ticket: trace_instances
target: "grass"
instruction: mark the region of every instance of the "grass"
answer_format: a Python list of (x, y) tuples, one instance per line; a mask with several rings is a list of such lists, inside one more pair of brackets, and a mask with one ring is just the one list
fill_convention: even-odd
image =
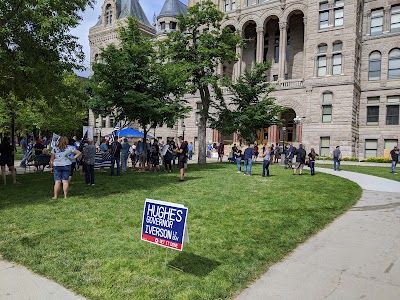
[[(21, 264), (90, 299), (222, 299), (231, 297), (263, 273), (273, 264), (283, 259), (298, 245), (323, 228), (355, 203), (361, 197), (361, 190), (356, 184), (338, 177), (320, 173), (315, 176), (292, 176), (290, 171), (278, 166), (271, 166), (271, 178), (261, 177), (261, 165), (254, 165), (252, 177), (236, 174), (235, 166), (226, 164), (209, 164), (204, 166), (190, 165), (185, 182), (180, 184), (176, 173), (160, 175), (144, 173), (127, 173), (120, 177), (110, 177), (105, 173), (96, 173), (96, 186), (85, 186), (82, 176), (75, 173), (68, 200), (51, 201), (53, 180), (50, 173), (20, 175), (18, 179), (22, 185), (1, 187), (0, 212), (0, 253), (4, 258)], [(184, 204), (189, 208), (188, 221), (190, 243), (184, 245), (184, 252), (169, 250), (140, 241), (141, 221), (145, 197)], [(182, 270), (164, 269), (164, 261)], [(162, 284), (149, 280), (147, 275), (162, 280)]]
[[(363, 166), (345, 165), (341, 164), (341, 170), (360, 173), (380, 177), (397, 181), (400, 181), (400, 175), (398, 174), (392, 174), (391, 171), (391, 167), (389, 166)], [(333, 169), (333, 165), (328, 165), (318, 164), (317, 167), (320, 167)], [(398, 169), (399, 171), (400, 173), (400, 169)]]

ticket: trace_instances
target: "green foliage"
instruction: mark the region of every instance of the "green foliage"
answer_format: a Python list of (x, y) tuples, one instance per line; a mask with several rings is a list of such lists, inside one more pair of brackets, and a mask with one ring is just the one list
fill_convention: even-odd
[(371, 157), (367, 158), (361, 161), (365, 162), (369, 162), (384, 163), (391, 163), (391, 159), (387, 158), (379, 157)]
[(92, 78), (94, 96), (89, 103), (89, 107), (97, 114), (110, 114), (115, 116), (117, 120), (124, 120), (130, 122), (137, 121), (146, 133), (152, 127), (164, 125), (173, 126), (178, 118), (182, 118), (189, 110), (184, 105), (182, 98), (185, 91), (185, 82), (188, 74), (180, 64), (162, 63), (157, 57), (155, 47), (151, 40), (140, 33), (138, 22), (133, 18), (129, 18), (127, 26), (120, 29), (121, 46), (110, 45), (101, 52), (102, 62), (93, 65), (94, 74)]
[[(291, 170), (285, 170), (280, 166), (270, 166), (272, 177), (261, 177), (261, 164), (254, 164), (252, 177), (236, 174), (236, 166), (229, 164), (209, 164), (205, 165), (189, 165), (185, 183), (177, 182), (178, 172), (161, 175), (142, 173), (125, 173), (120, 177), (111, 177), (106, 173), (95, 173), (96, 185), (87, 187), (81, 175), (75, 172), (70, 189), (70, 198), (66, 200), (52, 201), (53, 182), (51, 173), (45, 172), (18, 176), (19, 185), (2, 187), (0, 202), (0, 253), (4, 258), (18, 263), (67, 287), (89, 299), (115, 300), (124, 299), (184, 300), (229, 299), (261, 275), (273, 264), (283, 259), (300, 244), (329, 224), (338, 216), (354, 205), (361, 195), (361, 188), (354, 183), (338, 177), (320, 173), (315, 176), (291, 176)], [(166, 257), (166, 249), (140, 241), (140, 233), (145, 197), (184, 204), (189, 210), (187, 223), (191, 243), (185, 243), (183, 252), (169, 250)], [(155, 284), (148, 276), (162, 280), (162, 284)], [(171, 266), (178, 267), (181, 271), (167, 267), (164, 272), (165, 261)]]
[(231, 99), (226, 100), (222, 98), (220, 108), (214, 118), (211, 126), (219, 130), (225, 135), (230, 135), (237, 131), (243, 140), (252, 141), (257, 140), (257, 130), (279, 124), (279, 120), (277, 118), (286, 108), (275, 104), (275, 99), (270, 97), (268, 94), (274, 90), (265, 79), (270, 68), (270, 63), (256, 63), (251, 70), (245, 69), (243, 75), (238, 78), (236, 82), (230, 80), (225, 78), (224, 83), (233, 95)]
[[(174, 62), (182, 66), (187, 73), (187, 80), (186, 84), (189, 92), (193, 94), (199, 91), (202, 107), (200, 114), (198, 138), (199, 142), (199, 163), (206, 163), (206, 131), (210, 108), (219, 106), (219, 97), (221, 97), (221, 90), (218, 82), (219, 78), (216, 74), (217, 65), (226, 61), (232, 62), (236, 62), (236, 46), (241, 45), (241, 39), (239, 35), (228, 28), (221, 28), (221, 24), (224, 18), (224, 13), (218, 10), (212, 1), (205, 1), (188, 8), (188, 15), (178, 17), (178, 31), (170, 32), (167, 39), (159, 43), (159, 48), (162, 59)], [(216, 96), (212, 96), (213, 91)]]
[(69, 135), (74, 133), (83, 126), (87, 118), (87, 109), (84, 103), (88, 100), (87, 85), (87, 80), (80, 78), (73, 73), (64, 73), (60, 88), (57, 95), (52, 101), (48, 101), (44, 97), (34, 98), (29, 98), (21, 100), (16, 97), (6, 97), (4, 101), (0, 101), (0, 126), (4, 132), (9, 132), (11, 124), (11, 115), (15, 114), (15, 125), (18, 132), (31, 132), (37, 130), (44, 134), (50, 134), (53, 132)]
[(95, 0), (72, 0), (64, 1), (42, 0), (1, 0), (0, 6), (0, 98), (4, 99), (10, 96), (22, 99), (46, 96), (46, 101), (50, 100), (50, 95), (56, 95), (63, 78), (63, 71), (70, 71), (74, 68), (81, 68), (83, 57), (82, 46), (78, 44), (77, 38), (70, 34), (70, 29), (77, 26), (82, 18), (80, 14), (88, 5), (92, 6)]

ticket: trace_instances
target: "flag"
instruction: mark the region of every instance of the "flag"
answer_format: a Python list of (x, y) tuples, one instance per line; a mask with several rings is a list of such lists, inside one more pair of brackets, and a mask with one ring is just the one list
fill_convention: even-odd
[(115, 131), (113, 131), (110, 136), (109, 138), (109, 142), (112, 143), (114, 141), (115, 137)]
[(114, 130), (115, 131), (121, 130), (120, 129), (120, 122), (119, 122), (115, 125)]

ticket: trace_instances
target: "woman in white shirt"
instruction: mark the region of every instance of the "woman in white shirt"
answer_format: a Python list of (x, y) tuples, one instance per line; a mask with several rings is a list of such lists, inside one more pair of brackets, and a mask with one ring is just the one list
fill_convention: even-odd
[[(61, 187), (61, 182), (63, 186), (64, 198), (65, 200), (68, 194), (69, 184), (69, 178), (71, 170), (72, 161), (77, 159), (81, 153), (81, 152), (73, 147), (68, 145), (68, 141), (67, 137), (63, 136), (59, 140), (58, 145), (52, 149), (50, 161), (51, 171), (54, 175), (54, 182), (55, 180), (54, 189), (54, 195), (53, 199), (56, 200)], [(74, 156), (70, 155), (74, 153)]]

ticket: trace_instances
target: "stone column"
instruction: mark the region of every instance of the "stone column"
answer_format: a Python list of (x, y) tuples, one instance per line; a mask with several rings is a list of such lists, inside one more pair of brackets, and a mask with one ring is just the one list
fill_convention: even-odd
[(390, 23), (391, 13), (390, 15), (391, 10), (391, 6), (386, 6), (384, 7), (383, 24), (383, 33), (387, 33), (390, 32)]
[(257, 47), (256, 58), (256, 62), (260, 63), (263, 61), (264, 49), (264, 28), (262, 27), (258, 27), (256, 28), (257, 34)]
[[(242, 65), (243, 57), (242, 59), (243, 53), (243, 49), (241, 47), (237, 47), (236, 50), (236, 55), (238, 58), (238, 60), (236, 64), (235, 73), (235, 79), (239, 78), (241, 76), (242, 70)], [(239, 32), (239, 34), (243, 39), (243, 33), (241, 32)]]
[(303, 45), (303, 73), (302, 71), (303, 76), (303, 80), (305, 80), (305, 74), (307, 58), (307, 50), (306, 52), (307, 46), (307, 36), (308, 38), (307, 29), (307, 18), (305, 17), (303, 17), (304, 31), (304, 35), (303, 33), (304, 38)]
[(330, 0), (328, 6), (329, 4), (329, 12), (328, 27), (334, 27), (334, 0)]
[(331, 76), (332, 74), (332, 55), (330, 54), (326, 56), (326, 74), (327, 76)]
[(223, 64), (221, 63), (219, 63), (217, 69), (217, 75), (223, 75)]
[(280, 50), (279, 61), (279, 70), (278, 79), (282, 81), (283, 80), (285, 79), (285, 74), (286, 56), (287, 36), (287, 22), (279, 22), (280, 34), (280, 42), (279, 40), (280, 47), (279, 52)]

